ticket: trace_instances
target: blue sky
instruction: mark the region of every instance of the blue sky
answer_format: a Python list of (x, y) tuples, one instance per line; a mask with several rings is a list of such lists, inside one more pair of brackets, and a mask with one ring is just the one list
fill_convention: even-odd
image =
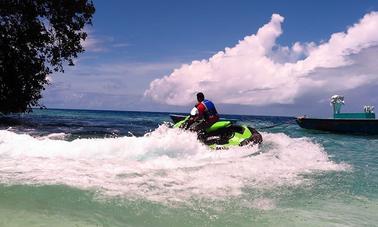
[[(182, 64), (190, 64), (195, 60), (209, 59), (218, 52), (228, 47), (232, 48), (247, 36), (255, 34), (259, 29), (270, 21), (274, 12), (285, 18), (281, 22), (282, 34), (276, 37), (273, 47), (274, 56), (268, 55), (272, 59), (277, 60), (277, 54), (274, 49), (293, 46), (296, 42), (307, 47), (309, 43), (315, 43), (316, 47), (327, 42), (334, 33), (345, 32), (367, 14), (378, 10), (378, 1), (193, 1), (94, 1), (96, 9), (92, 27), (87, 28), (89, 37), (85, 44), (87, 51), (78, 58), (75, 67), (66, 67), (66, 74), (55, 74), (51, 76), (52, 81), (41, 102), (51, 108), (107, 109), (126, 110), (171, 111), (186, 111), (194, 103), (178, 103), (166, 102), (163, 96), (157, 100), (144, 95), (149, 88), (151, 81), (170, 75), (176, 69), (183, 75), (180, 69)], [(287, 100), (273, 100), (265, 105), (252, 100), (241, 104), (240, 99), (228, 100), (224, 98), (228, 94), (212, 93), (215, 97), (208, 97), (217, 101), (220, 111), (225, 113), (279, 115), (297, 115), (302, 114), (327, 115), (330, 111), (328, 100), (329, 96), (338, 91), (345, 92), (347, 105), (345, 110), (358, 111), (365, 101), (378, 106), (377, 94), (372, 83), (362, 86), (325, 91), (323, 96), (310, 91), (300, 92), (294, 97), (290, 96)], [(351, 54), (360, 68), (359, 59), (374, 56), (375, 44)], [(299, 56), (295, 59), (285, 57), (285, 62), (301, 61), (308, 56)], [(169, 88), (159, 85), (153, 93)], [(342, 67), (343, 75), (349, 75), (346, 68)], [(193, 87), (184, 87), (189, 90), (199, 84), (193, 83)], [(376, 71), (370, 68), (369, 75)], [(350, 70), (356, 73), (356, 67)], [(175, 81), (173, 85), (182, 83)]]

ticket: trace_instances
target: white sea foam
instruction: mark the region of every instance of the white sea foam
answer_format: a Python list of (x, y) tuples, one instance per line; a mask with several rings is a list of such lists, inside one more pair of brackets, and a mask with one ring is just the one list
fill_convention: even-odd
[(62, 140), (66, 139), (69, 135), (70, 134), (62, 133), (52, 133), (48, 135), (42, 137), (42, 139), (46, 139), (47, 137), (47, 139), (58, 140)]
[[(154, 131), (142, 137), (128, 137), (97, 139), (77, 139), (73, 141), (58, 140), (47, 137), (37, 138), (24, 134), (18, 134), (5, 130), (0, 130), (0, 182), (11, 184), (64, 184), (85, 189), (93, 189), (105, 194), (129, 197), (144, 198), (156, 201), (184, 201), (190, 198), (222, 198), (226, 196), (237, 196), (242, 194), (242, 189), (246, 187), (274, 187), (282, 185), (290, 185), (303, 183), (303, 174), (321, 171), (339, 171), (348, 168), (343, 164), (337, 164), (330, 160), (322, 147), (306, 138), (291, 138), (284, 134), (276, 134), (264, 133), (264, 144), (260, 149), (256, 147), (248, 148), (237, 148), (225, 151), (212, 151), (197, 141), (195, 134), (175, 129), (170, 129), (163, 125)], [(254, 154), (248, 157), (244, 157), (248, 154)]]

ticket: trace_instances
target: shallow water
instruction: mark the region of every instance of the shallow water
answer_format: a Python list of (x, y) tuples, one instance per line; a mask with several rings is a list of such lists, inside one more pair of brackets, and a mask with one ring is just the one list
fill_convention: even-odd
[(158, 113), (102, 111), (38, 110), (31, 114), (11, 116), (1, 120), (0, 131), (0, 226), (182, 226), (378, 226), (378, 137), (350, 136), (303, 130), (294, 123), (292, 118), (227, 115), (259, 129), (265, 139), (261, 147), (237, 148), (225, 151), (212, 151), (197, 141), (194, 134), (170, 128), (164, 122), (170, 121), (167, 113)]

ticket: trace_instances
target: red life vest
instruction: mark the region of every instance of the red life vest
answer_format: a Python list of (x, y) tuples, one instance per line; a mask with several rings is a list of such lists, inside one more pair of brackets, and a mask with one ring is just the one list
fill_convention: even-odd
[(215, 121), (219, 119), (217, 111), (214, 104), (210, 101), (205, 99), (205, 100), (197, 104), (196, 107), (197, 108), (199, 112), (199, 116), (203, 116), (205, 119), (206, 120), (215, 120)]

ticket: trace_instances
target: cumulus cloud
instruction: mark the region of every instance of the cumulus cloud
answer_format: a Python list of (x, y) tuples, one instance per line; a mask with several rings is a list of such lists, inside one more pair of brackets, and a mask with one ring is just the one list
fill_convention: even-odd
[(246, 37), (233, 47), (217, 53), (207, 60), (194, 61), (190, 64), (186, 64), (175, 70), (169, 75), (151, 82), (144, 94), (159, 102), (174, 105), (186, 105), (192, 103), (195, 92), (204, 91), (206, 95), (218, 103), (231, 104), (262, 105), (277, 104), (293, 104), (300, 96), (337, 92), (343, 92), (371, 84), (378, 83), (378, 67), (376, 63), (378, 52), (368, 50), (377, 50), (378, 42), (378, 11), (367, 14), (357, 23), (350, 27), (346, 31), (332, 34), (328, 41), (318, 44), (314, 42), (306, 43), (295, 42), (291, 47), (281, 46), (275, 42), (282, 33), (281, 24), (285, 21), (283, 17), (277, 14), (273, 14), (270, 22), (258, 29), (257, 33)]

